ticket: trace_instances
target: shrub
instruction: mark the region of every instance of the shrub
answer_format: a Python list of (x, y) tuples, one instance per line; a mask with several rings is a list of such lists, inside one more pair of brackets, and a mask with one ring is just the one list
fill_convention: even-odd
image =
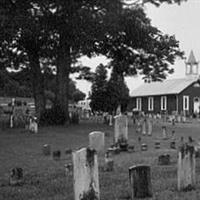
[(58, 105), (54, 105), (51, 109), (47, 109), (43, 112), (41, 116), (40, 123), (42, 125), (63, 125), (65, 123), (66, 119), (65, 111), (61, 108), (62, 107)]

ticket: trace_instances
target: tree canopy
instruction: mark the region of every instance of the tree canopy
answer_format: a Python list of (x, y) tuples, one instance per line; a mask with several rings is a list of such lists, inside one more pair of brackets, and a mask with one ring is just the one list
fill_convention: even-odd
[(122, 77), (129, 75), (144, 74), (146, 78), (150, 78), (153, 80), (161, 80), (166, 77), (167, 73), (171, 73), (173, 70), (169, 68), (169, 64), (173, 64), (176, 57), (184, 55), (179, 49), (179, 45), (175, 37), (164, 34), (155, 27), (153, 27), (143, 8), (144, 3), (151, 3), (157, 6), (163, 3), (180, 3), (185, 0), (123, 0), (96, 0), (92, 1), (78, 0), (8, 0), (2, 0), (0, 3), (0, 63), (2, 68), (29, 68), (32, 93), (35, 99), (36, 109), (36, 113), (39, 119), (45, 107), (45, 82), (43, 74), (44, 66), (51, 69), (55, 67), (56, 79), (56, 99), (68, 117), (68, 101), (70, 97), (70, 74), (82, 70), (87, 72), (87, 68), (77, 65), (77, 59), (84, 55), (91, 56), (102, 54), (111, 59), (109, 67)]

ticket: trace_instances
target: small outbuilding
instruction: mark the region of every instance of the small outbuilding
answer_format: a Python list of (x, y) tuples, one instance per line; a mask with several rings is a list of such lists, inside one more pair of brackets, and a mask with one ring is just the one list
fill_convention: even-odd
[(141, 111), (145, 113), (154, 114), (168, 114), (170, 115), (175, 113), (179, 114), (183, 113), (187, 115), (200, 114), (200, 91), (199, 68), (199, 64), (196, 60), (193, 51), (191, 51), (188, 61), (186, 63), (185, 77), (180, 79), (173, 79), (165, 80), (161, 82), (155, 82), (145, 83), (136, 89), (132, 91), (131, 96), (131, 100), (132, 108), (135, 110)]

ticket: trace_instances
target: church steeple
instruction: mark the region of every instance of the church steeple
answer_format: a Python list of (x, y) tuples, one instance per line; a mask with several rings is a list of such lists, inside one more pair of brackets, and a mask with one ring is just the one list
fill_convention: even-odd
[(199, 73), (199, 69), (197, 68), (199, 68), (198, 64), (199, 64), (196, 59), (194, 55), (194, 53), (195, 52), (191, 51), (187, 62), (185, 63), (186, 65), (186, 72), (185, 72), (187, 77), (197, 77)]

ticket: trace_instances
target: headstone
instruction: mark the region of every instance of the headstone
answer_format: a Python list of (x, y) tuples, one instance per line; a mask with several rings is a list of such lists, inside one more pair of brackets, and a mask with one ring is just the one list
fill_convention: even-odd
[(30, 117), (30, 123), (29, 128), (30, 132), (34, 133), (38, 133), (38, 127), (37, 118), (36, 117), (32, 117), (31, 119)]
[(72, 153), (72, 149), (68, 148), (65, 149), (65, 154), (67, 154), (67, 155)]
[(133, 166), (129, 168), (129, 177), (131, 188), (131, 200), (133, 200), (136, 198), (141, 198), (152, 197), (152, 192), (151, 175), (150, 166), (143, 165), (139, 165), (137, 166)]
[(65, 172), (67, 176), (70, 175), (72, 175), (73, 167), (72, 163), (67, 163), (69, 164), (65, 164)]
[(152, 128), (153, 124), (152, 119), (148, 118), (150, 119), (147, 119), (147, 132), (148, 136), (151, 136), (152, 134)]
[(161, 165), (169, 165), (170, 163), (170, 155), (168, 154), (162, 154), (164, 155), (160, 155), (158, 159), (158, 164)]
[(155, 143), (155, 149), (160, 149), (160, 143), (161, 142), (157, 141)]
[(10, 128), (13, 128), (14, 124), (14, 116), (12, 114), (10, 117)]
[(112, 126), (113, 124), (113, 120), (112, 115), (109, 115), (109, 126)]
[(171, 141), (170, 144), (170, 148), (172, 149), (176, 149), (176, 142), (175, 141)]
[(127, 116), (123, 115), (117, 115), (119, 116), (115, 116), (115, 121), (114, 136), (114, 142), (119, 144), (122, 143), (128, 143), (128, 120)]
[(51, 148), (49, 144), (44, 144), (43, 147), (43, 154), (47, 156), (51, 154)]
[(172, 140), (176, 139), (175, 138), (175, 132), (176, 131), (172, 130)]
[(141, 144), (141, 151), (147, 151), (148, 149), (148, 147), (146, 143), (142, 143), (144, 144)]
[(75, 152), (72, 152), (73, 164), (73, 173), (74, 193), (74, 199), (77, 200), (91, 199), (100, 200), (99, 182), (98, 165), (97, 155), (96, 151), (89, 148), (83, 148)]
[(116, 115), (120, 115), (121, 113), (121, 105), (118, 105), (116, 112)]
[(106, 152), (105, 157), (105, 166), (104, 170), (107, 171), (113, 171), (114, 169), (114, 162), (112, 156), (113, 155), (109, 153), (111, 152)]
[(104, 135), (106, 135), (102, 132), (98, 131), (93, 131), (95, 132), (91, 132), (89, 135), (89, 147), (92, 149), (94, 149), (99, 153), (104, 151), (104, 140), (105, 142), (104, 137), (105, 139)]
[(178, 153), (178, 190), (181, 191), (181, 190), (186, 191), (194, 189), (195, 187), (196, 182), (195, 177), (196, 176), (195, 173), (196, 162), (195, 157), (195, 151), (194, 146), (191, 146), (187, 144), (185, 144), (181, 146)]
[(10, 177), (9, 181), (10, 185), (14, 186), (19, 185), (21, 185), (23, 182), (23, 169), (21, 168), (15, 167), (17, 168), (13, 168), (10, 173)]
[(133, 145), (129, 145), (128, 148), (128, 152), (131, 153), (135, 151), (135, 146)]
[(136, 131), (137, 133), (141, 133), (142, 129), (142, 125), (141, 120), (137, 119), (136, 122)]
[(146, 135), (146, 120), (145, 117), (142, 123), (142, 134), (145, 135)]
[(57, 151), (53, 151), (53, 159), (57, 161), (60, 160), (61, 155), (61, 151), (59, 150), (55, 150)]
[(167, 139), (167, 135), (166, 126), (162, 126), (162, 137), (163, 139)]

